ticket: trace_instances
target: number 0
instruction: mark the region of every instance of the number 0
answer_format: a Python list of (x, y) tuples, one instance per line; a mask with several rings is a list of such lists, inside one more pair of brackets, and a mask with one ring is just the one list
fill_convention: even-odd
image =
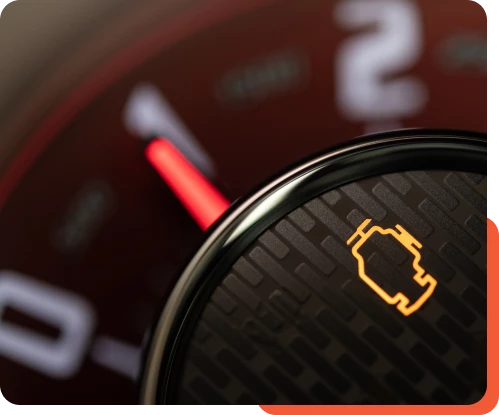
[[(94, 313), (92, 307), (83, 299), (76, 295), (45, 284), (13, 271), (0, 271), (0, 355), (52, 377), (62, 379), (72, 377), (79, 369), (84, 358), (94, 327)], [(52, 339), (25, 328), (3, 321), (2, 317), (7, 307), (11, 307), (59, 329), (61, 335), (56, 339)]]

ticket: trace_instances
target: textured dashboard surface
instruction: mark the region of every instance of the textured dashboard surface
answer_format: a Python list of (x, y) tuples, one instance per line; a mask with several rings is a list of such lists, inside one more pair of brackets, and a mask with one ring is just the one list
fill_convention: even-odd
[[(364, 180), (329, 192), (307, 203), (268, 229), (233, 266), (213, 294), (202, 314), (188, 348), (176, 402), (186, 404), (202, 403), (211, 404), (283, 404), (290, 403), (359, 404), (432, 403), (437, 404), (474, 403), (484, 395), (486, 384), (486, 177), (458, 172), (433, 171), (393, 174)], [(421, 308), (407, 317), (385, 302), (359, 278), (358, 264), (346, 242), (366, 218), (373, 219), (368, 227), (378, 225), (386, 229), (400, 225), (422, 244), (420, 265), (438, 281), (435, 291)], [(366, 272), (388, 293), (404, 292), (411, 299), (421, 295), (422, 288), (413, 281), (413, 255), (393, 237), (375, 233), (365, 245)]]

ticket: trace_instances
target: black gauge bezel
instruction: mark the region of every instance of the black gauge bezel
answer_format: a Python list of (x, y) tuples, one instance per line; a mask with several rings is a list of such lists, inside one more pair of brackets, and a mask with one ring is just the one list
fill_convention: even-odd
[(162, 311), (150, 342), (148, 355), (145, 363), (141, 392), (141, 404), (173, 403), (178, 383), (178, 372), (182, 367), (182, 356), (185, 351), (181, 344), (192, 331), (196, 321), (214, 289), (236, 260), (267, 228), (287, 214), (312, 199), (328, 191), (355, 181), (375, 176), (409, 170), (455, 170), (486, 175), (486, 162), (487, 150), (485, 134), (454, 131), (422, 130), (404, 130), (367, 136), (310, 158), (296, 165), (263, 186), (248, 197), (235, 203), (223, 217), (210, 229), (204, 243), (187, 265)]

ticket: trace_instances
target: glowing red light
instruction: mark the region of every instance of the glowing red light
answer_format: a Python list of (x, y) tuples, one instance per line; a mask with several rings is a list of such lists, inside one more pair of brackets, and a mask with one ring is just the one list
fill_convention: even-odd
[(195, 168), (174, 145), (167, 140), (161, 139), (155, 139), (147, 146), (145, 154), (147, 158), (201, 228), (205, 230), (212, 224), (226, 211), (230, 204), (218, 190)]

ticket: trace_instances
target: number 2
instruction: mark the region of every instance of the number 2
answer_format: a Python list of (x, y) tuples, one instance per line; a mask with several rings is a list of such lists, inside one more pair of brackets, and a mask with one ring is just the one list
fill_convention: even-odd
[[(83, 298), (55, 287), (50, 286), (13, 271), (0, 271), (0, 354), (10, 359), (54, 378), (63, 379), (71, 377), (78, 371), (83, 360), (94, 328), (94, 313), (92, 308)], [(23, 312), (59, 329), (61, 335), (56, 339), (52, 339), (27, 329), (2, 320), (2, 316), (8, 306)]]
[(351, 30), (372, 29), (347, 40), (339, 49), (336, 65), (336, 74), (337, 101), (341, 111), (351, 120), (371, 122), (391, 120), (395, 120), (413, 115), (422, 109), (426, 102), (427, 92), (423, 84), (413, 76), (408, 75), (396, 76), (409, 69), (416, 63), (422, 52), (422, 32), (419, 11), (411, 0), (343, 0), (335, 11), (335, 18), (344, 27)]

